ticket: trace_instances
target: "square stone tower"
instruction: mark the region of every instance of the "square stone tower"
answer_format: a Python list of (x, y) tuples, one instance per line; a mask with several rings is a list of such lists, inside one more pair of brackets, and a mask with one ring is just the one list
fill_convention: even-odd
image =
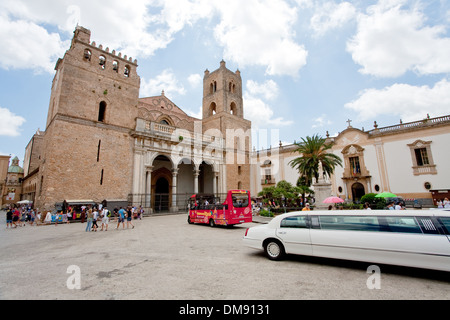
[(223, 166), (226, 173), (226, 186), (228, 190), (233, 189), (250, 189), (250, 162), (251, 140), (251, 121), (244, 119), (244, 114), (242, 92), (242, 82), (240, 71), (233, 72), (226, 68), (226, 63), (222, 60), (218, 69), (210, 73), (208, 70), (205, 71), (203, 83), (204, 88), (202, 109), (203, 111), (203, 133), (207, 135), (218, 136), (225, 139), (225, 146), (224, 156), (225, 162)]
[(134, 129), (139, 96), (140, 78), (137, 73), (137, 61), (95, 44), (90, 42), (90, 31), (82, 27), (76, 27), (70, 48), (65, 54), (64, 58), (58, 60), (55, 67), (56, 73), (53, 81), (41, 162), (39, 170), (40, 180), (36, 196), (36, 205), (43, 210), (53, 208), (56, 202), (78, 199), (100, 201), (105, 199), (126, 200), (132, 185), (133, 141), (129, 132)]

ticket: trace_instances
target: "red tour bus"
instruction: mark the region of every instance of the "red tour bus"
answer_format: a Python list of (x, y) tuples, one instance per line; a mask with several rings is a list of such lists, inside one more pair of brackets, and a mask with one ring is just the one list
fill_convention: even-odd
[(224, 225), (228, 226), (248, 222), (252, 222), (252, 210), (251, 205), (250, 192), (246, 190), (230, 190), (226, 195), (225, 201), (221, 201), (220, 197), (209, 194), (196, 194), (192, 195), (189, 201), (189, 209), (188, 224), (197, 223), (208, 224), (212, 227), (216, 225)]

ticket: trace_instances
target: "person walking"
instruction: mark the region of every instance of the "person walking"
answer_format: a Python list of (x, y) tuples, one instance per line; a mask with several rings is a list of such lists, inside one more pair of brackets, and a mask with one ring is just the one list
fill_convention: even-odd
[(30, 213), (30, 225), (32, 226), (34, 224), (36, 217), (36, 213), (34, 209), (32, 209)]
[(91, 230), (92, 223), (93, 219), (93, 216), (92, 209), (89, 209), (87, 215), (87, 225), (85, 230), (86, 232), (90, 232)]
[(44, 220), (45, 224), (51, 224), (52, 216), (50, 211), (49, 210), (46, 214), (45, 218)]
[(123, 226), (123, 230), (124, 228), (125, 211), (121, 206), (118, 212), (118, 221), (116, 229), (118, 229), (120, 225), (121, 222)]
[(105, 226), (105, 231), (107, 231), (109, 222), (109, 210), (105, 207), (104, 207), (101, 215), (102, 219), (101, 232)]
[(134, 230), (134, 225), (132, 223), (132, 211), (130, 207), (128, 207), (127, 212), (127, 229), (131, 223), (131, 225)]
[(99, 215), (98, 210), (97, 212), (97, 208), (94, 208), (93, 211), (93, 218), (92, 227), (93, 231), (95, 231), (96, 232), (98, 228), (97, 222)]
[(9, 228), (12, 228), (13, 220), (13, 213), (11, 209), (7, 209), (9, 210), (6, 213), (6, 227), (7, 229), (9, 225)]
[(445, 196), (443, 203), (443, 207), (446, 208), (450, 208), (450, 202), (448, 198), (446, 197)]

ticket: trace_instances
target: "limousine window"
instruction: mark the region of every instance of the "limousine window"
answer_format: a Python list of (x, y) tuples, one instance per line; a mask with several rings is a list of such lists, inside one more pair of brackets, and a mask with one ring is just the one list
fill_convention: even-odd
[(391, 232), (413, 233), (422, 233), (422, 232), (415, 218), (413, 217), (385, 217), (386, 221), (389, 227)]
[(439, 217), (438, 219), (445, 228), (446, 230), (446, 234), (449, 235), (450, 235), (450, 217)]
[(320, 220), (321, 229), (342, 230), (365, 231), (382, 231), (378, 221), (377, 217), (365, 216), (319, 216)]
[(280, 227), (283, 228), (308, 228), (307, 219), (307, 217), (305, 216), (291, 216), (293, 217), (288, 217), (282, 220), (280, 224)]

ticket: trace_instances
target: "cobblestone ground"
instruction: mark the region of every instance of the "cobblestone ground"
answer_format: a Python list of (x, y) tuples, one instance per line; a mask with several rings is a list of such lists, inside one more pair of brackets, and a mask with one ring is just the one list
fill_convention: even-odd
[[(276, 299), (450, 299), (450, 278), (448, 273), (396, 267), (381, 267), (380, 289), (367, 289), (368, 264), (292, 256), (281, 262), (268, 261), (262, 253), (242, 246), (242, 239), (246, 228), (256, 223), (250, 223), (229, 228), (189, 225), (186, 221), (187, 215), (176, 215), (147, 217), (140, 221), (132, 221), (136, 228), (114, 230), (115, 222), (110, 223), (108, 231), (84, 232), (86, 224), (74, 223), (66, 225), (28, 226), (12, 229), (5, 229), (5, 211), (0, 213), (0, 299), (159, 299), (168, 300), (191, 299)], [(79, 283), (81, 289), (72, 288)], [(79, 274), (78, 283), (74, 277)]]

